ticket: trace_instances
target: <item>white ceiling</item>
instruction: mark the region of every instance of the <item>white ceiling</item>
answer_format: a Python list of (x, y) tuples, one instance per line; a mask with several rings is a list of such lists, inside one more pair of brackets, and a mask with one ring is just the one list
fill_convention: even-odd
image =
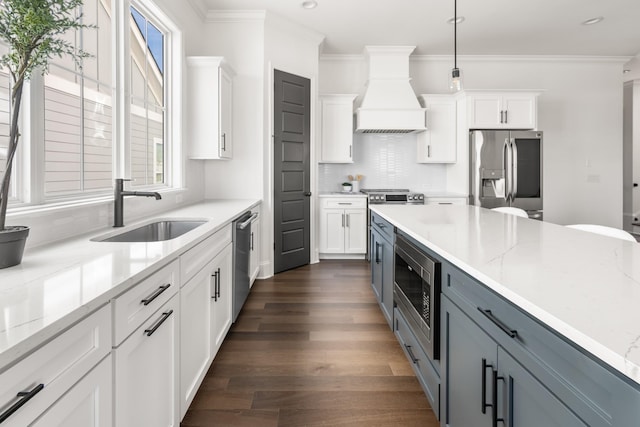
[[(640, 53), (640, 0), (458, 0), (458, 16), (465, 16), (465, 22), (458, 25), (458, 55), (574, 55), (635, 56)], [(365, 45), (417, 45), (416, 54), (431, 55), (448, 55), (453, 53), (453, 25), (445, 22), (453, 16), (453, 0), (317, 0), (318, 7), (309, 11), (301, 7), (302, 0), (200, 0), (208, 10), (268, 10), (326, 36), (322, 49), (324, 54), (361, 54)], [(590, 26), (580, 25), (584, 20), (599, 16), (606, 18), (601, 23)]]

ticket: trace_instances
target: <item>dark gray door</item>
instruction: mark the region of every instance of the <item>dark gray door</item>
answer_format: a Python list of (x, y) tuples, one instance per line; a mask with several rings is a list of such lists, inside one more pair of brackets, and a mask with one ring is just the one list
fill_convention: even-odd
[(274, 240), (275, 244), (274, 269), (275, 273), (308, 264), (310, 260), (310, 86), (310, 80), (277, 70), (274, 73)]

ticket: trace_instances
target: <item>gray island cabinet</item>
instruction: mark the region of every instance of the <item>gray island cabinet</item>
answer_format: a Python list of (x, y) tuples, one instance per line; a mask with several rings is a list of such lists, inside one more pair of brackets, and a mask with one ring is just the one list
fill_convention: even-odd
[[(507, 215), (472, 206), (372, 206), (372, 214), (411, 240), (433, 259), (441, 263), (440, 328), (440, 360), (432, 363), (434, 383), (423, 386), (443, 427), (481, 427), (485, 426), (532, 427), (610, 426), (623, 427), (640, 426), (640, 384), (634, 343), (636, 322), (629, 322), (638, 310), (628, 311), (640, 293), (639, 285), (640, 244), (582, 233), (559, 226)], [(612, 282), (603, 284), (601, 267), (609, 272)], [(379, 237), (372, 220), (372, 243)], [(399, 338), (412, 335), (410, 326)], [(636, 265), (628, 265), (628, 260), (638, 260)], [(418, 379), (424, 384), (429, 374)], [(372, 270), (376, 258), (372, 251)], [(598, 265), (588, 260), (600, 259)]]

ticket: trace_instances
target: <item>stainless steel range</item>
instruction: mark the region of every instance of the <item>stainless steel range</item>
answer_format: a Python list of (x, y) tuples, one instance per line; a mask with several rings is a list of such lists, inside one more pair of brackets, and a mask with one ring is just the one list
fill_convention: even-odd
[(369, 204), (424, 204), (424, 194), (421, 193), (411, 192), (407, 189), (361, 189), (361, 192), (367, 195)]
[[(423, 193), (412, 192), (407, 189), (361, 189), (360, 192), (367, 195), (368, 205), (377, 204), (412, 204), (410, 205), (424, 204), (425, 198)], [(367, 260), (370, 260), (369, 246), (369, 242), (371, 230), (371, 223), (370, 225), (371, 216), (368, 208), (367, 211), (367, 222), (368, 226), (367, 239)]]

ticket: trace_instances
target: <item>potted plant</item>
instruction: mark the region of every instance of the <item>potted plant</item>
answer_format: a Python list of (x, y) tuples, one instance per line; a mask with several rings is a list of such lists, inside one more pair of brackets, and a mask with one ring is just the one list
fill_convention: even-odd
[(0, 0), (0, 39), (9, 47), (9, 52), (0, 58), (0, 65), (8, 70), (11, 77), (10, 110), (10, 126), (8, 144), (6, 151), (6, 167), (0, 182), (0, 269), (20, 264), (29, 228), (25, 226), (6, 226), (6, 217), (12, 167), (20, 137), (18, 122), (24, 84), (35, 70), (45, 73), (52, 58), (70, 55), (79, 66), (82, 58), (89, 56), (85, 51), (79, 50), (71, 43), (60, 38), (66, 31), (91, 27), (82, 23), (80, 15), (76, 13), (83, 0)]
[(352, 188), (352, 186), (351, 182), (344, 182), (340, 185), (342, 185), (343, 192), (351, 192)]

